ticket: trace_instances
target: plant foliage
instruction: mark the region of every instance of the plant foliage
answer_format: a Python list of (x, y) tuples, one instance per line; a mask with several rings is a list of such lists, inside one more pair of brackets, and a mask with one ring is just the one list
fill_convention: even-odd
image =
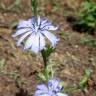
[(83, 2), (79, 11), (77, 14), (78, 18), (73, 24), (73, 26), (79, 30), (79, 31), (83, 32), (87, 32), (91, 34), (93, 34), (94, 29), (95, 31), (96, 23), (96, 3), (95, 3), (90, 0), (85, 0), (87, 1)]

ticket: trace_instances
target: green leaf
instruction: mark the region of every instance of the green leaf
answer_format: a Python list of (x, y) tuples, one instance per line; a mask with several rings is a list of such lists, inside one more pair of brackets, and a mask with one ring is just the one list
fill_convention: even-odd
[(87, 85), (87, 82), (92, 72), (92, 70), (88, 68), (89, 69), (85, 69), (84, 75), (82, 79), (81, 79), (79, 83), (79, 87), (84, 89)]
[(5, 59), (1, 59), (3, 60), (0, 60), (0, 69), (2, 70), (4, 68), (5, 64)]
[(89, 69), (85, 69), (85, 74), (88, 78), (91, 74), (92, 72), (92, 70), (88, 68)]
[(4, 3), (0, 3), (0, 9), (5, 10), (6, 10), (6, 7)]
[(36, 78), (37, 80), (46, 81), (46, 78), (44, 74), (42, 73), (38, 73), (37, 75), (36, 73)]
[(11, 29), (13, 29), (17, 27), (18, 23), (19, 22), (15, 20), (11, 22), (9, 26), (10, 26)]
[(91, 3), (87, 1), (83, 3), (82, 6), (83, 6), (85, 10), (90, 10), (88, 9), (92, 8), (92, 3)]
[(7, 9), (8, 10), (15, 10), (21, 7), (21, 0), (16, 0), (13, 2), (14, 3), (10, 5)]

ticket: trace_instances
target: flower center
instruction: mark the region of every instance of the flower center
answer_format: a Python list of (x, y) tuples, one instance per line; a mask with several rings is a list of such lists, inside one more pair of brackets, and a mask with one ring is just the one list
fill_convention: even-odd
[(34, 28), (35, 26), (34, 31), (36, 35), (39, 31), (40, 29), (40, 26), (39, 25), (35, 23), (34, 26), (35, 24)]

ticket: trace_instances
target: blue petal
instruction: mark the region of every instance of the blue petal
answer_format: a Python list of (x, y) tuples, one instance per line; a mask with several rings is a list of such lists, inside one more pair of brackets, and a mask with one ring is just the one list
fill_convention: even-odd
[(38, 21), (37, 19), (38, 23), (38, 27), (39, 26), (41, 22), (40, 17), (40, 16), (37, 17)]
[(31, 34), (31, 31), (24, 34), (24, 35), (20, 37), (20, 38), (16, 44), (18, 46), (22, 43), (20, 42), (24, 42), (22, 41), (30, 34)]
[(62, 85), (59, 84), (56, 89), (57, 92), (60, 92), (62, 89), (63, 88)]
[(40, 52), (39, 51), (39, 36), (37, 35), (33, 35), (32, 38), (34, 40), (31, 41), (32, 45), (31, 50), (36, 53)]
[(52, 96), (49, 94), (43, 94), (41, 95), (37, 95), (40, 96)]
[(50, 89), (54, 89), (55, 90), (59, 84), (59, 81), (56, 79), (52, 79), (48, 81), (48, 86)]
[(46, 30), (46, 27), (50, 25), (52, 25), (52, 23), (50, 22), (45, 22), (47, 23), (41, 24), (40, 28), (42, 29), (40, 30)]
[(44, 95), (39, 95), (42, 96), (50, 96), (50, 94), (42, 94)]
[(69, 96), (67, 94), (61, 93), (57, 93), (56, 96)]
[(32, 46), (33, 36), (32, 34), (27, 40), (24, 47), (24, 50), (28, 49)]
[(43, 28), (43, 30), (50, 30), (54, 31), (58, 29), (58, 26), (56, 26), (56, 27), (51, 24), (48, 25)]
[(49, 93), (47, 92), (42, 90), (38, 90), (35, 92), (35, 96), (39, 96)]
[(51, 23), (53, 22), (51, 22), (46, 19), (45, 20), (41, 22), (41, 27), (39, 27), (43, 30), (53, 30), (53, 31), (58, 29), (59, 26), (55, 26)]
[(27, 27), (31, 27), (32, 23), (31, 22), (32, 19), (27, 19), (29, 20), (23, 20), (19, 21), (19, 23), (17, 27), (18, 28)]
[(37, 53), (42, 50), (45, 46), (45, 41), (43, 36), (39, 33), (38, 34), (34, 34), (32, 37), (32, 42), (31, 40), (32, 45), (31, 50), (36, 53)]
[(22, 28), (31, 27), (32, 23), (31, 25), (31, 19), (27, 19), (29, 20), (21, 20), (18, 25), (17, 28)]
[(52, 44), (53, 47), (55, 47), (57, 43), (60, 39), (59, 39), (53, 34), (45, 30), (46, 31), (42, 31), (42, 35), (43, 33), (49, 40)]
[(48, 22), (47, 18), (45, 17), (44, 16), (41, 20), (41, 25), (46, 24), (46, 22)]
[(20, 35), (29, 31), (32, 31), (30, 29), (24, 28), (25, 29), (20, 29), (15, 32), (16, 33), (12, 35), (12, 37), (16, 37), (16, 36)]
[(28, 39), (25, 44), (24, 49), (29, 49), (31, 46), (33, 52), (34, 51), (36, 54), (39, 50), (40, 51), (45, 47), (45, 43), (44, 36), (41, 34), (35, 34), (37, 35), (33, 34), (28, 38)]
[(36, 92), (35, 91), (35, 96), (49, 96), (48, 93), (48, 87), (47, 89), (46, 85), (42, 84), (38, 84), (40, 85), (37, 85)]
[(40, 46), (40, 50), (44, 49), (45, 45), (45, 40), (43, 35), (41, 34), (40, 34), (39, 38), (40, 42), (39, 40)]
[(37, 90), (48, 91), (48, 90), (47, 86), (43, 84), (41, 84), (37, 85), (37, 89), (36, 87)]
[(48, 81), (48, 88), (54, 93), (55, 92), (56, 93), (61, 91), (62, 90), (62, 86), (60, 85), (58, 80), (56, 79), (52, 79)]

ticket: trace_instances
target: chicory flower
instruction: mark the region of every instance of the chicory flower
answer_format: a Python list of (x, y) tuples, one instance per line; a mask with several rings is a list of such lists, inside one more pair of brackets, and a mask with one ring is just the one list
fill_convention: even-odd
[(24, 47), (24, 51), (25, 50), (31, 49), (33, 52), (37, 53), (45, 48), (46, 44), (45, 40), (46, 38), (44, 37), (48, 37), (47, 38), (51, 43), (52, 47), (55, 47), (57, 43), (59, 40), (59, 38), (58, 38), (53, 34), (49, 31), (54, 31), (58, 29), (58, 26), (55, 26), (51, 23), (53, 22), (48, 21), (45, 17), (43, 18), (42, 16), (42, 18), (39, 16), (38, 15), (36, 19), (36, 17), (32, 17), (31, 19), (20, 21), (17, 27), (17, 31), (11, 36), (15, 38), (16, 36), (20, 36), (19, 40), (15, 43), (17, 44), (15, 45), (20, 46), (21, 43), (25, 40), (26, 40)]
[(36, 91), (34, 96), (68, 96), (68, 95), (60, 92), (62, 89), (62, 85), (60, 85), (59, 81), (56, 79), (51, 79), (48, 81), (48, 85), (46, 86), (45, 84), (41, 84), (37, 85)]

